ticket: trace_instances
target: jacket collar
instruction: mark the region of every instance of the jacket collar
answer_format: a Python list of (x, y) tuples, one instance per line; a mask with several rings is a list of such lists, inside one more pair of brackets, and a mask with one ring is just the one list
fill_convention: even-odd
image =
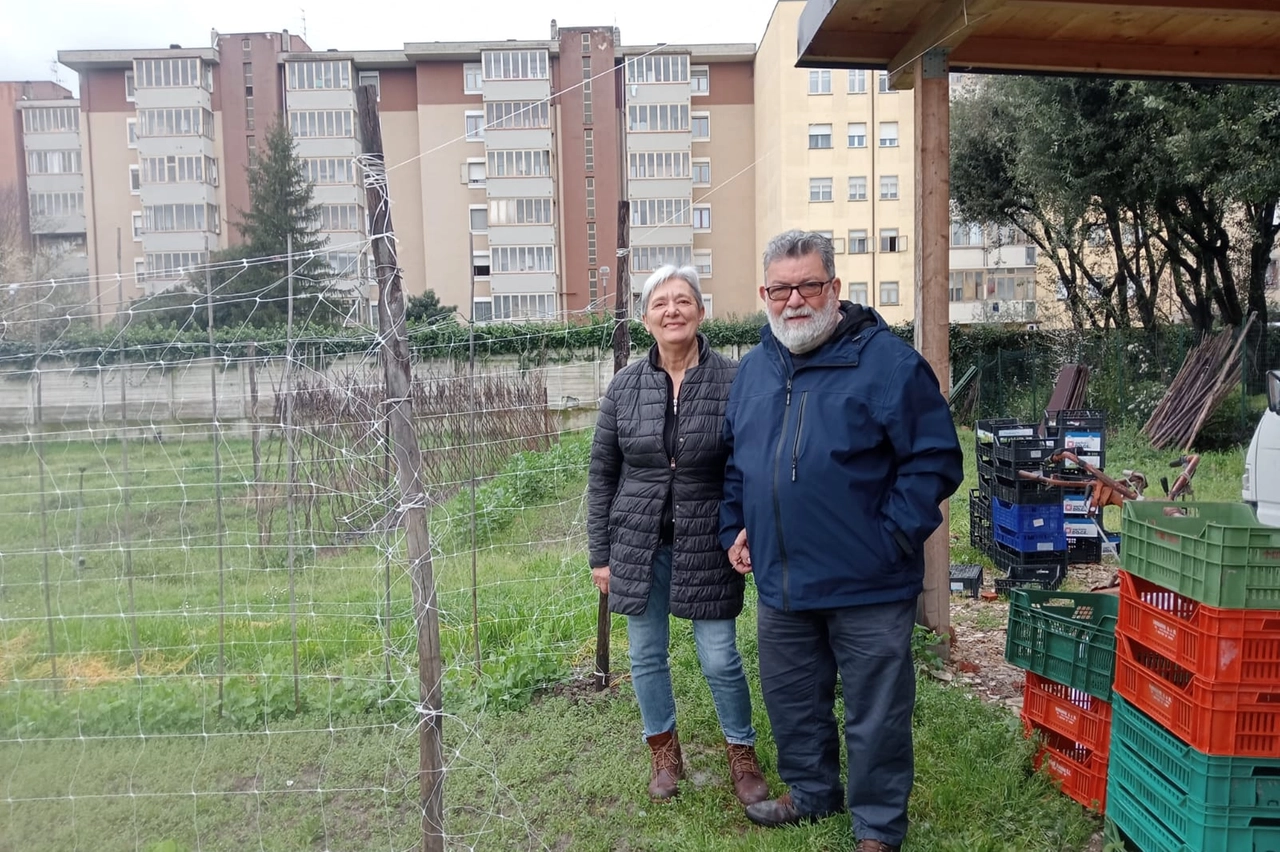
[[(699, 357), (698, 362), (691, 370), (701, 366), (707, 362), (710, 349), (709, 339), (700, 331), (696, 333), (698, 343)], [(658, 346), (655, 342), (651, 347), (648, 353), (647, 359), (650, 366), (653, 370), (661, 372), (662, 370)]]

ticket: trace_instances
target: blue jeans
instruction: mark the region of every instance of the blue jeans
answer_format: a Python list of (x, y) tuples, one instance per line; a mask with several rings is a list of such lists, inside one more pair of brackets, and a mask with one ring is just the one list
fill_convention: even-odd
[(837, 674), (841, 682), (844, 702), (843, 734), (848, 755), (847, 801), (857, 839), (876, 839), (890, 845), (901, 845), (907, 831), (907, 804), (914, 780), (912, 716), (915, 699), (915, 675), (910, 646), (916, 608), (915, 600), (815, 611), (781, 611), (759, 603), (757, 617), (761, 686), (777, 748), (777, 767), (799, 811), (821, 815), (842, 810), (846, 804), (841, 782), (839, 726), (833, 712)]
[[(675, 726), (676, 709), (669, 668), (669, 607), (672, 566), (671, 546), (662, 546), (655, 552), (652, 564), (652, 580), (645, 612), (641, 616), (627, 616), (630, 668), (646, 738), (673, 730)], [(716, 712), (726, 740), (731, 744), (754, 745), (756, 733), (752, 724), (750, 694), (736, 643), (735, 620), (695, 620), (692, 625), (698, 659), (711, 692)]]

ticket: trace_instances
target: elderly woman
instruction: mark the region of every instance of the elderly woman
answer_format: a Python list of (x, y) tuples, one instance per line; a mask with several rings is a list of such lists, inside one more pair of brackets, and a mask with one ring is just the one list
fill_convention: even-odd
[(744, 580), (732, 568), (716, 537), (727, 449), (722, 436), (723, 413), (737, 365), (713, 351), (699, 327), (705, 315), (698, 275), (693, 267), (664, 266), (647, 279), (639, 299), (644, 323), (656, 342), (645, 357), (616, 374), (601, 402), (591, 455), (588, 488), (589, 557), (594, 585), (609, 598), (610, 611), (627, 616), (631, 675), (652, 760), (649, 795), (658, 801), (675, 796), (684, 773), (668, 659), (669, 616), (690, 619), (701, 669), (708, 684), (726, 742), (731, 782), (738, 799), (747, 805), (767, 798), (767, 789), (755, 755), (750, 695), (736, 643), (735, 619), (743, 608)]

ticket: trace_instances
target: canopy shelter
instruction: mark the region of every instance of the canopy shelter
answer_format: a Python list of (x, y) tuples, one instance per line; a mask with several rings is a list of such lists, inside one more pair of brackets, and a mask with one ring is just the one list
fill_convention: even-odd
[[(949, 369), (949, 72), (1079, 74), (1138, 78), (1280, 83), (1280, 0), (807, 0), (798, 28), (798, 67), (888, 70), (893, 88), (915, 90), (916, 239), (915, 344), (930, 362), (947, 392)], [(925, 592), (921, 601), (921, 622), (940, 633), (949, 633), (949, 516), (944, 505), (944, 523), (927, 546)]]

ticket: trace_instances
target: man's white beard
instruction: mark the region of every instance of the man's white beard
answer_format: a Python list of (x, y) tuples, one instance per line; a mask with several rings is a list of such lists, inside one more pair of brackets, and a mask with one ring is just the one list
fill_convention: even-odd
[[(784, 308), (780, 315), (768, 314), (770, 327), (775, 337), (793, 354), (805, 354), (817, 348), (827, 340), (838, 325), (841, 319), (838, 300), (831, 297), (821, 311), (816, 311), (807, 304), (797, 308)], [(787, 321), (793, 317), (810, 317), (809, 320), (799, 323)]]

